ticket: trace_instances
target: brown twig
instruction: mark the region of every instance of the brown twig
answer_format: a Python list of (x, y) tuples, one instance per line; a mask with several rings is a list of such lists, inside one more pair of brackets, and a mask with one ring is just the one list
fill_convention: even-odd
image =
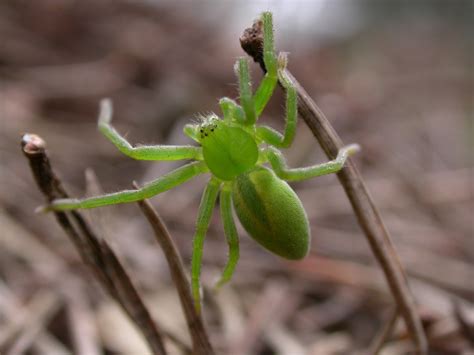
[[(370, 246), (384, 273), (389, 286), (417, 348), (419, 354), (427, 354), (427, 342), (426, 337), (404, 274), (388, 232), (375, 205), (372, 200), (360, 174), (354, 163), (349, 159), (344, 167), (337, 175), (351, 203), (359, 223), (365, 234)], [(302, 117), (325, 152), (329, 159), (334, 159), (337, 155), (339, 149), (343, 147), (342, 141), (324, 114), (290, 72), (286, 69), (285, 74), (296, 88), (298, 95), (298, 113)], [(265, 71), (262, 52), (263, 42), (262, 21), (256, 21), (252, 27), (245, 30), (243, 35), (240, 39), (241, 45), (245, 52), (251, 56), (261, 67)]]
[[(78, 211), (73, 211), (69, 213), (54, 212), (56, 219), (75, 245), (84, 262), (90, 266), (97, 278), (108, 292), (122, 307), (141, 332), (154, 354), (165, 355), (166, 353), (161, 334), (130, 278), (117, 257), (106, 241), (97, 237)], [(21, 144), (24, 155), (28, 158), (33, 175), (39, 188), (49, 202), (57, 198), (67, 198), (68, 196), (61, 183), (53, 171), (45, 149), (45, 141), (39, 136), (32, 134), (25, 134), (22, 138)]]
[[(201, 317), (196, 311), (190, 290), (190, 286), (187, 278), (181, 257), (166, 226), (157, 212), (149, 202), (148, 200), (143, 200), (138, 202), (139, 207), (149, 222), (154, 232), (156, 239), (162, 248), (168, 264), (173, 281), (177, 290), (192, 340), (193, 344), (193, 354), (211, 355), (215, 353), (211, 345)], [(138, 189), (138, 185), (134, 182), (133, 186)]]

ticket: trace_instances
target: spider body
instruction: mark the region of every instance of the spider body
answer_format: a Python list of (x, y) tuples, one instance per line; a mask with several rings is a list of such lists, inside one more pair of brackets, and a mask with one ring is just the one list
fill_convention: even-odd
[(257, 144), (253, 136), (244, 129), (232, 123), (226, 122), (215, 117), (211, 122), (199, 125), (198, 130), (200, 134), (199, 141), (202, 147), (204, 161), (213, 175), (224, 181), (230, 181), (253, 168), (257, 162), (259, 153)]
[[(114, 204), (139, 201), (156, 195), (180, 185), (200, 174), (210, 173), (211, 177), (203, 193), (198, 212), (193, 243), (193, 254), (191, 264), (191, 286), (196, 308), (200, 311), (200, 275), (204, 241), (214, 207), (219, 197), (220, 212), (229, 249), (228, 260), (217, 286), (221, 286), (230, 280), (239, 258), (239, 248), (237, 231), (233, 217), (232, 205), (247, 233), (266, 249), (282, 257), (293, 260), (302, 258), (308, 253), (310, 240), (309, 223), (304, 209), (298, 197), (286, 181), (298, 181), (336, 172), (342, 168), (347, 158), (360, 148), (355, 144), (341, 148), (336, 158), (326, 163), (300, 168), (289, 168), (279, 148), (288, 148), (295, 137), (297, 114), (297, 99), (296, 90), (285, 70), (287, 62), (285, 54), (276, 55), (274, 50), (272, 17), (271, 13), (263, 13), (263, 58), (267, 71), (255, 93), (252, 90), (248, 62), (245, 58), (239, 58), (234, 68), (239, 81), (240, 105), (230, 98), (222, 98), (219, 103), (223, 114), (221, 119), (215, 113), (202, 117), (200, 124), (187, 124), (183, 132), (201, 146), (188, 145), (178, 146), (169, 145), (133, 146), (111, 126), (112, 108), (110, 100), (102, 100), (98, 124), (99, 130), (123, 153), (135, 159), (148, 160), (195, 160), (148, 183), (136, 190), (129, 190), (81, 199), (59, 199), (44, 207), (45, 211), (54, 210), (59, 211), (83, 208), (92, 208)], [(268, 126), (257, 125), (257, 121), (273, 92), (278, 81), (286, 91), (286, 121), (283, 135)]]
[(266, 249), (286, 259), (295, 260), (304, 258), (308, 253), (310, 242), (310, 232), (309, 223), (303, 206), (297, 195), (287, 183), (276, 176), (274, 172), (264, 167), (258, 167), (250, 172), (240, 175), (233, 184), (232, 194), (235, 211), (242, 225), (251, 237)]
[(243, 125), (239, 125), (233, 116), (231, 122), (224, 121), (215, 116), (202, 117), (203, 122), (193, 129), (199, 132), (198, 141), (203, 149), (203, 159), (212, 174), (224, 181), (234, 181), (231, 185), (233, 206), (240, 221), (249, 235), (262, 246), (268, 250), (284, 258), (293, 260), (302, 259), (308, 253), (310, 240), (309, 223), (304, 209), (301, 202), (296, 194), (286, 182), (280, 179), (270, 170), (258, 165), (259, 152), (256, 134)]

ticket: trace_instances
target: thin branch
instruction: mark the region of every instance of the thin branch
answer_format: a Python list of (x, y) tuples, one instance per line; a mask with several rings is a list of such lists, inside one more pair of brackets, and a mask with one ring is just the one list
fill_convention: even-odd
[[(57, 221), (71, 239), (84, 262), (90, 266), (98, 280), (108, 292), (121, 306), (142, 333), (153, 353), (159, 355), (166, 355), (166, 351), (163, 343), (162, 336), (134, 285), (117, 257), (106, 241), (97, 237), (78, 211), (73, 211), (69, 213), (54, 212)], [(39, 136), (32, 134), (24, 134), (21, 143), (23, 152), (29, 162), (36, 183), (48, 202), (58, 198), (67, 198), (68, 196), (61, 183), (53, 171), (45, 149), (45, 141)]]
[[(374, 204), (359, 172), (354, 163), (349, 159), (344, 167), (337, 175), (351, 203), (359, 223), (365, 234), (371, 248), (383, 271), (389, 286), (416, 346), (419, 354), (427, 354), (427, 340), (419, 317), (417, 313), (414, 300), (409, 290), (408, 284), (394, 247), (379, 212)], [(298, 113), (302, 117), (325, 152), (329, 159), (334, 159), (337, 155), (339, 149), (343, 147), (342, 141), (324, 114), (290, 72), (286, 70), (286, 75), (296, 88), (298, 95)], [(262, 53), (263, 44), (262, 21), (256, 21), (252, 27), (245, 30), (240, 40), (242, 48), (265, 70)]]
[[(193, 353), (200, 355), (213, 355), (214, 351), (211, 345), (201, 317), (196, 311), (190, 290), (190, 285), (187, 278), (181, 257), (169, 232), (161, 218), (157, 212), (152, 206), (148, 200), (143, 200), (138, 202), (139, 207), (149, 222), (154, 232), (156, 239), (163, 250), (165, 256), (170, 270), (171, 275), (179, 296), (182, 307), (193, 343)], [(134, 182), (133, 186), (138, 189), (138, 185)]]

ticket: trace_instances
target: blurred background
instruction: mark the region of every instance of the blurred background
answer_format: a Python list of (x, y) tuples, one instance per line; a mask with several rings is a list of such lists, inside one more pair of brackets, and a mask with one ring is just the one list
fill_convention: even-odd
[[(103, 292), (51, 215), (35, 215), (33, 209), (44, 202), (19, 147), (22, 133), (37, 133), (46, 140), (51, 161), (71, 195), (98, 194), (97, 185), (106, 192), (130, 188), (133, 180), (143, 183), (178, 167), (181, 163), (139, 162), (123, 156), (96, 129), (99, 99), (111, 96), (114, 104), (114, 126), (133, 143), (190, 144), (190, 140), (182, 134), (182, 127), (201, 113), (218, 112), (218, 99), (223, 96), (238, 97), (232, 64), (243, 54), (238, 40), (242, 33), (263, 10), (274, 12), (277, 50), (290, 52), (289, 69), (317, 102), (345, 143), (359, 142), (363, 151), (354, 158), (393, 238), (414, 293), (433, 354), (467, 354), (473, 351), (474, 302), (473, 63), (473, 2), (468, 0), (442, 1), (342, 1), (237, 1), (51, 0), (33, 1), (1, 0), (0, 11), (0, 335), (21, 317), (37, 317), (35, 305), (46, 295), (62, 295), (28, 347), (27, 354), (80, 353), (78, 344), (88, 344), (86, 354), (148, 354), (145, 344), (112, 300)], [(292, 185), (301, 198), (310, 219), (313, 237), (311, 254), (302, 262), (286, 262), (264, 251), (240, 229), (241, 257), (233, 282), (216, 295), (206, 294), (204, 313), (212, 342), (220, 354), (346, 354), (367, 347), (383, 324), (394, 302), (336, 176), (327, 176)], [(162, 328), (186, 342), (187, 332), (165, 260), (136, 204), (96, 209), (88, 213), (95, 228), (113, 244)], [(151, 200), (166, 222), (189, 267), (193, 230), (200, 196), (207, 178), (201, 177)], [(211, 288), (226, 261), (227, 249), (219, 216), (216, 212), (206, 240), (202, 275), (204, 287)], [(285, 152), (291, 166), (302, 166), (328, 160), (303, 122), (299, 122), (295, 144)], [(382, 354), (406, 354), (411, 347), (404, 326), (400, 321)], [(281, 130), (284, 123), (282, 94), (278, 90), (261, 120)], [(260, 69), (252, 63), (254, 83), (261, 79)]]

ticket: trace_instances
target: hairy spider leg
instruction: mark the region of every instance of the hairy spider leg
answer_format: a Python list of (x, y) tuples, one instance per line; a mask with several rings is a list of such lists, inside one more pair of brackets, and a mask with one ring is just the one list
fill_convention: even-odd
[(151, 182), (144, 184), (140, 189), (134, 190), (128, 190), (82, 199), (57, 199), (51, 202), (51, 204), (41, 208), (40, 212), (53, 210), (57, 211), (77, 209), (86, 209), (115, 204), (133, 202), (146, 199), (171, 189), (189, 180), (197, 175), (208, 171), (207, 165), (203, 162), (192, 162), (168, 173)]
[(98, 127), (101, 133), (107, 138), (124, 154), (134, 159), (141, 160), (159, 160), (163, 161), (193, 159), (198, 160), (202, 160), (202, 148), (189, 145), (180, 146), (172, 145), (155, 145), (133, 146), (114, 129), (110, 123), (112, 118), (112, 104), (110, 99), (102, 99), (100, 106), (100, 112), (98, 122)]
[[(252, 93), (251, 80), (248, 61), (245, 57), (239, 58), (235, 64), (234, 69), (238, 79), (241, 106), (231, 99), (226, 97), (220, 99), (219, 103), (225, 120), (229, 122), (235, 120), (242, 124), (251, 126), (255, 124), (272, 95), (278, 80), (278, 66), (281, 62), (277, 59), (274, 48), (272, 14), (265, 12), (262, 16), (264, 30), (263, 51), (263, 57), (266, 69), (266, 73), (254, 95)], [(191, 128), (188, 128), (188, 135), (192, 134)]]
[(232, 213), (232, 182), (225, 182), (221, 190), (219, 202), (220, 202), (220, 212), (223, 223), (224, 230), (229, 250), (228, 259), (221, 276), (218, 282), (216, 283), (215, 288), (217, 290), (231, 279), (239, 259), (239, 239)]
[(241, 57), (237, 61), (234, 67), (235, 72), (239, 83), (240, 103), (242, 107), (245, 114), (245, 121), (242, 123), (250, 126), (255, 124), (257, 118), (255, 110), (254, 100), (252, 92), (251, 81), (248, 61), (247, 58)]
[(191, 288), (196, 310), (200, 314), (201, 306), (200, 283), (200, 276), (204, 242), (204, 241), (210, 222), (211, 217), (219, 191), (220, 185), (220, 181), (212, 176), (203, 193), (200, 204), (196, 224), (196, 228), (193, 240), (193, 249), (191, 267)]
[(277, 74), (278, 64), (277, 58), (275, 54), (272, 13), (266, 12), (262, 14), (262, 16), (264, 39), (263, 40), (263, 60), (265, 65), (266, 73), (255, 93), (254, 100), (255, 110), (257, 117), (259, 117), (272, 95), (277, 83), (278, 78)]
[(277, 176), (286, 181), (300, 181), (323, 175), (334, 173), (339, 171), (344, 165), (348, 157), (354, 154), (360, 150), (360, 146), (357, 144), (351, 144), (340, 149), (336, 158), (328, 162), (300, 168), (288, 168), (285, 158), (280, 151), (273, 147), (269, 147), (266, 151), (268, 159)]
[(233, 100), (227, 97), (222, 97), (219, 101), (220, 108), (223, 113), (223, 117), (224, 121), (231, 122), (235, 120), (240, 123), (245, 123), (245, 114), (241, 106), (239, 105)]
[(286, 93), (285, 127), (283, 135), (274, 129), (265, 125), (259, 126), (256, 128), (257, 136), (265, 142), (279, 148), (288, 148), (292, 143), (296, 134), (297, 118), (297, 96), (296, 89), (287, 75), (285, 71), (287, 60), (286, 54), (281, 53), (279, 57), (279, 63), (281, 63), (280, 69), (278, 71), (278, 75), (280, 82), (285, 89)]
[(285, 127), (283, 135), (269, 126), (261, 126), (257, 127), (257, 136), (264, 141), (279, 148), (286, 148), (290, 146), (293, 141), (296, 132), (297, 116), (297, 94), (294, 86), (285, 71), (287, 63), (287, 57), (286, 53), (280, 53), (277, 59), (275, 54), (272, 18), (271, 13), (264, 13), (262, 17), (264, 37), (263, 44), (263, 54), (265, 66), (267, 71), (254, 96), (252, 97), (251, 82), (248, 65), (248, 60), (245, 58), (239, 58), (235, 66), (237, 75), (239, 80), (240, 96), (240, 100), (246, 117), (244, 124), (254, 124), (262, 112), (272, 94), (279, 79), (286, 92), (286, 106)]
[(266, 70), (266, 73), (254, 95), (252, 93), (251, 79), (248, 61), (248, 59), (244, 57), (239, 58), (235, 64), (234, 69), (238, 79), (239, 84), (240, 100), (241, 105), (245, 114), (244, 119), (242, 123), (250, 126), (255, 124), (273, 93), (278, 79), (278, 61), (275, 53), (273, 35), (273, 24), (271, 13), (264, 13), (262, 17), (264, 33), (263, 46), (263, 57)]

